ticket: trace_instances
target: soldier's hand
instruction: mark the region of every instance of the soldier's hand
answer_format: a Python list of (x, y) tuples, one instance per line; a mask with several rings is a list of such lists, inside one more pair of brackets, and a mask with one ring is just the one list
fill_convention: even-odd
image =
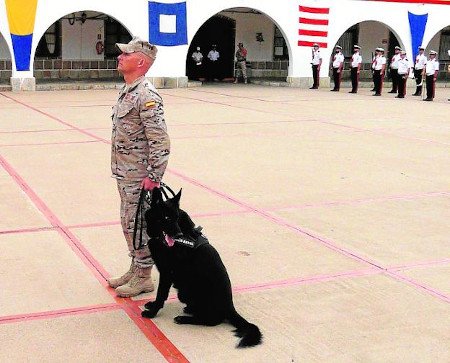
[(144, 188), (144, 190), (149, 191), (153, 190), (156, 187), (160, 187), (160, 184), (161, 183), (152, 181), (149, 177), (147, 177), (142, 181), (141, 186), (141, 188)]

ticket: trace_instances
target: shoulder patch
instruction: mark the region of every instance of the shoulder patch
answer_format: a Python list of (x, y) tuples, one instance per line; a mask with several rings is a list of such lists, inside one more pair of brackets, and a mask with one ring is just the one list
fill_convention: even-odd
[(153, 101), (149, 101), (145, 103), (145, 107), (148, 108), (153, 108), (156, 104), (156, 102), (152, 100)]

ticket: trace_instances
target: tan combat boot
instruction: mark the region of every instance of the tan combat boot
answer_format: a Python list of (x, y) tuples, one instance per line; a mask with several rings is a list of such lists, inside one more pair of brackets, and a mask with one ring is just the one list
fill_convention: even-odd
[(140, 294), (146, 292), (150, 292), (154, 290), (154, 286), (151, 277), (151, 267), (147, 268), (141, 268), (137, 267), (133, 275), (127, 284), (120, 286), (116, 288), (116, 292), (119, 297), (132, 297)]
[(110, 287), (114, 288), (114, 289), (120, 286), (127, 284), (133, 276), (135, 271), (136, 271), (137, 267), (134, 262), (134, 259), (133, 259), (130, 266), (129, 270), (123, 275), (119, 277), (115, 278), (111, 278), (107, 279), (107, 281)]

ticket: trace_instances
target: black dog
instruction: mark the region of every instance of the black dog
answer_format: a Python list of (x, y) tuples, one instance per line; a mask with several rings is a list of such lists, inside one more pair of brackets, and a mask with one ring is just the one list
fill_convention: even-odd
[(235, 335), (241, 338), (237, 347), (248, 347), (257, 345), (262, 342), (262, 334), (257, 326), (248, 322), (236, 312), (232, 298), (231, 283), (225, 267), (218, 253), (201, 232), (201, 227), (197, 228), (187, 213), (179, 208), (179, 202), (181, 195), (181, 191), (171, 199), (163, 200), (160, 189), (154, 188), (152, 195), (151, 206), (145, 213), (148, 234), (150, 238), (149, 247), (153, 258), (160, 274), (156, 300), (145, 304), (146, 310), (142, 312), (142, 317), (153, 318), (163, 306), (168, 297), (169, 291), (172, 284), (178, 291), (178, 299), (186, 305), (184, 312), (189, 315), (179, 315), (174, 319), (177, 324), (188, 324), (214, 326), (226, 321), (235, 327)]

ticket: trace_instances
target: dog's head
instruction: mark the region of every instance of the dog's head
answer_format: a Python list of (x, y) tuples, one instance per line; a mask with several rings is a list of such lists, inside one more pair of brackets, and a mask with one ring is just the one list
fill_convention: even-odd
[(147, 232), (150, 237), (156, 237), (161, 235), (161, 232), (164, 236), (165, 243), (171, 248), (174, 244), (174, 239), (184, 236), (178, 223), (180, 212), (179, 206), (181, 195), (181, 189), (174, 197), (164, 201), (160, 188), (153, 188), (150, 208), (146, 211), (145, 216), (147, 224)]

